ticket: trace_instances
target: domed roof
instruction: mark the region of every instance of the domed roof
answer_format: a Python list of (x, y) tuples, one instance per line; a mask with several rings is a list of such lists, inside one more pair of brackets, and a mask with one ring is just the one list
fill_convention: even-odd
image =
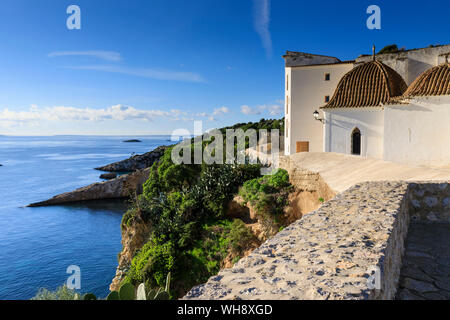
[(450, 63), (445, 63), (438, 66), (429, 69), (422, 73), (409, 87), (405, 93), (403, 97), (408, 98), (418, 96), (427, 96), (446, 95), (450, 95)]
[(372, 61), (356, 67), (347, 73), (340, 81), (332, 98), (323, 108), (339, 108), (362, 107), (379, 106), (383, 103), (387, 102), (394, 97), (402, 95), (408, 87), (402, 77), (394, 70), (386, 65), (378, 61)]

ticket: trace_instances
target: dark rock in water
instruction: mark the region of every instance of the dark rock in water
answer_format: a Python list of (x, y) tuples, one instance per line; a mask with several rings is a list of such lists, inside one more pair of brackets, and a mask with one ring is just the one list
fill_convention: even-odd
[(0, 164), (0, 167), (4, 165)]
[(131, 195), (137, 193), (142, 193), (142, 186), (149, 177), (150, 168), (143, 170), (139, 170), (130, 174), (119, 176), (118, 178), (99, 183), (95, 183), (85, 187), (80, 188), (74, 191), (58, 195), (48, 200), (42, 202), (30, 204), (29, 207), (38, 207), (56, 205), (75, 203), (85, 201), (109, 199), (118, 199), (127, 198)]
[(122, 142), (129, 143), (139, 143), (143, 141), (136, 139), (132, 139), (130, 140), (126, 140)]
[(154, 162), (158, 161), (165, 151), (169, 146), (161, 146), (151, 151), (141, 155), (136, 155), (128, 159), (110, 164), (102, 167), (94, 168), (97, 170), (111, 172), (132, 172), (137, 170), (141, 170), (152, 166)]
[(115, 179), (117, 176), (117, 174), (115, 173), (104, 173), (106, 174), (101, 174), (100, 177), (101, 179), (112, 180), (110, 179)]

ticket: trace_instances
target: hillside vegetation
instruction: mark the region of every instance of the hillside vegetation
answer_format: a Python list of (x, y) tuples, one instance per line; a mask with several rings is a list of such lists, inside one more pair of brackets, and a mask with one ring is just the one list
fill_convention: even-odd
[[(281, 170), (270, 178), (261, 177), (261, 164), (196, 165), (174, 164), (171, 159), (172, 148), (169, 148), (157, 163), (152, 166), (148, 181), (144, 185), (143, 194), (136, 198), (132, 206), (124, 216), (122, 222), (122, 228), (131, 228), (136, 221), (142, 220), (150, 229), (148, 240), (134, 256), (121, 284), (128, 282), (134, 285), (145, 282), (148, 287), (162, 287), (167, 275), (171, 272), (173, 293), (175, 297), (181, 296), (193, 286), (206, 281), (209, 277), (217, 273), (224, 265), (226, 261), (234, 263), (238, 260), (250, 249), (257, 247), (260, 242), (251, 230), (242, 220), (230, 217), (227, 213), (230, 202), (242, 186), (245, 199), (260, 210), (265, 220), (271, 220), (270, 225), (276, 225), (277, 230), (284, 225), (279, 213), (287, 203), (286, 191), (289, 185), (287, 171)], [(248, 123), (220, 129), (223, 133), (227, 129), (282, 129), (283, 120), (262, 120), (257, 123)], [(202, 145), (207, 146), (209, 141)]]

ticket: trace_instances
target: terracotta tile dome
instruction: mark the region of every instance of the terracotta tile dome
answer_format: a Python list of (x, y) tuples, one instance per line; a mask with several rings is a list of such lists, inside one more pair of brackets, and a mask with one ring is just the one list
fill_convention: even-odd
[(347, 108), (362, 107), (379, 106), (395, 97), (400, 96), (406, 91), (407, 86), (404, 80), (396, 71), (384, 64), (378, 61), (372, 61), (356, 67), (347, 73), (340, 81), (332, 99), (326, 105), (320, 108)]
[(405, 93), (403, 98), (409, 98), (417, 96), (427, 96), (446, 95), (450, 95), (450, 63), (444, 63), (444, 64), (437, 66), (427, 70), (420, 75), (409, 87)]

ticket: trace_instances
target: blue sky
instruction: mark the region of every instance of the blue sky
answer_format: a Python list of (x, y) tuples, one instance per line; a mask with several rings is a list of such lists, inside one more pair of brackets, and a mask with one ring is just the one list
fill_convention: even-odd
[[(448, 21), (449, 1), (373, 1), (197, 0), (186, 1), (148, 0), (40, 0), (3, 0), (0, 9), (0, 134), (19, 135), (86, 134), (116, 134), (120, 135), (169, 134), (177, 128), (193, 129), (193, 120), (202, 120), (204, 129), (267, 118), (282, 118), (284, 83), (284, 62), (281, 57), (286, 50), (301, 51), (335, 56), (341, 59), (352, 59), (363, 53), (370, 53), (373, 43), (379, 48), (395, 42), (400, 47), (413, 48), (450, 43), (450, 30)], [(74, 4), (81, 8), (81, 30), (68, 30), (66, 26), (67, 7)], [(373, 4), (380, 6), (382, 30), (368, 30), (366, 8)]]

